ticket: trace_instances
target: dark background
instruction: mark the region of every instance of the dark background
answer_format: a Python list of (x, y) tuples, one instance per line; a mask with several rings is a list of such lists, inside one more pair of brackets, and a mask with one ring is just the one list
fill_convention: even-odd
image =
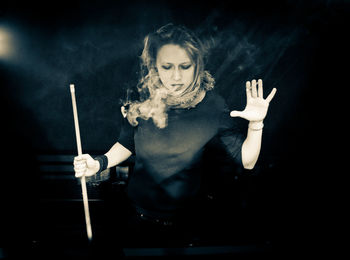
[[(0, 56), (0, 71), (3, 153), (2, 157), (1, 190), (2, 239), (6, 242), (14, 240), (31, 240), (30, 220), (36, 218), (35, 200), (41, 197), (39, 184), (40, 174), (37, 156), (43, 154), (76, 154), (76, 146), (69, 84), (75, 84), (83, 152), (95, 154), (104, 153), (116, 142), (121, 126), (120, 101), (127, 87), (136, 85), (143, 37), (148, 33), (169, 22), (184, 24), (195, 31), (211, 49), (207, 67), (216, 79), (218, 92), (224, 96), (231, 109), (243, 110), (245, 103), (245, 80), (263, 78), (265, 95), (275, 86), (278, 91), (270, 106), (265, 123), (261, 156), (253, 175), (259, 176), (253, 181), (254, 196), (263, 196), (269, 217), (273, 218), (277, 235), (287, 243), (313, 242), (328, 230), (324, 221), (322, 231), (318, 227), (319, 214), (315, 219), (316, 210), (333, 204), (329, 196), (333, 187), (330, 181), (326, 185), (324, 180), (332, 180), (340, 159), (331, 144), (342, 142), (342, 134), (346, 128), (340, 113), (346, 106), (342, 99), (347, 93), (346, 66), (342, 63), (347, 53), (347, 43), (345, 39), (348, 29), (346, 22), (349, 12), (349, 1), (251, 1), (245, 1), (216, 1), (212, 2), (188, 1), (39, 1), (2, 1), (0, 9), (0, 29), (7, 30), (12, 37), (10, 44), (14, 48), (13, 56)], [(246, 122), (237, 119), (244, 129)]]

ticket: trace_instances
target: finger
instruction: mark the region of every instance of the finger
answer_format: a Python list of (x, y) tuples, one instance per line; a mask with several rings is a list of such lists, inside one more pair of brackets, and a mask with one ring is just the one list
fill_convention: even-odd
[(86, 165), (80, 165), (78, 166), (74, 166), (74, 171), (77, 172), (85, 171), (87, 169)]
[(88, 159), (93, 158), (89, 155), (91, 154), (83, 154), (79, 156), (83, 159)]
[(84, 176), (86, 173), (86, 171), (75, 171), (75, 177), (79, 178), (80, 177)]
[(82, 157), (83, 156), (79, 155), (74, 157), (74, 161), (78, 161), (82, 160)]
[(84, 159), (74, 159), (73, 164), (77, 164), (84, 163), (88, 160)]
[(277, 91), (276, 87), (275, 89), (274, 87), (268, 96), (265, 100), (269, 103), (270, 103), (274, 96)]
[(77, 155), (74, 159), (74, 163), (73, 164), (81, 162), (81, 163), (85, 163), (89, 160), (94, 159), (88, 154), (83, 154), (78, 156)]
[(256, 84), (256, 80), (254, 80), (256, 79), (252, 80), (252, 92), (251, 90), (252, 94), (252, 97), (255, 98), (257, 97), (257, 91)]
[(251, 85), (250, 81), (247, 81), (246, 84), (246, 91), (247, 101), (252, 97), (251, 92)]
[(259, 79), (258, 82), (258, 97), (264, 98), (263, 97), (263, 83), (261, 79)]
[(85, 170), (87, 168), (86, 165), (76, 165), (75, 167), (74, 165), (74, 170), (77, 171)]
[(85, 175), (85, 171), (76, 171), (75, 173), (75, 177), (78, 178), (79, 178)]
[(76, 173), (75, 176), (76, 178), (80, 178), (84, 176), (84, 173)]
[(231, 111), (230, 114), (231, 117), (242, 117), (243, 113), (243, 111), (239, 111), (233, 110), (235, 111)]
[(82, 161), (75, 161), (74, 160), (73, 165), (77, 167), (86, 165), (86, 160)]
[(85, 160), (91, 157), (90, 156), (89, 154), (82, 154), (74, 157), (74, 161), (80, 161)]

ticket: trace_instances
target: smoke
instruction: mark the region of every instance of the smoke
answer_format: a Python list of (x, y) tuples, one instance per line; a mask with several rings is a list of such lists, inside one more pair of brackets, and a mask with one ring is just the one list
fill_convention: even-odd
[[(245, 82), (249, 80), (257, 79), (261, 78), (264, 82), (264, 90), (267, 94), (275, 87), (281, 90), (287, 86), (284, 81), (289, 77), (291, 72), (302, 57), (295, 55), (291, 55), (293, 49), (300, 47), (305, 39), (306, 31), (303, 27), (295, 23), (281, 23), (275, 19), (263, 17), (238, 16), (229, 20), (218, 11), (214, 11), (203, 23), (198, 26), (197, 30), (210, 52), (207, 64), (207, 68), (215, 78), (217, 91), (224, 96), (229, 106), (233, 109), (244, 109), (246, 99), (245, 94)], [(300, 90), (294, 89), (295, 94)], [(292, 90), (285, 90), (289, 92)]]
[[(213, 38), (214, 44), (212, 47), (211, 64), (209, 65), (213, 71), (217, 81), (223, 84), (223, 89), (226, 85), (239, 84), (244, 81), (259, 77), (267, 80), (271, 77), (273, 72), (277, 65), (281, 63), (285, 57), (286, 51), (299, 43), (302, 33), (302, 28), (294, 27), (283, 28), (283, 26), (271, 30), (272, 26), (276, 27), (276, 25), (270, 24), (251, 24), (235, 21), (225, 28), (219, 31)], [(284, 69), (288, 71), (288, 66)]]
[[(217, 90), (238, 109), (245, 101), (244, 82), (256, 78), (262, 78), (268, 89), (279, 87), (279, 83), (295, 63), (286, 53), (302, 39), (303, 30), (299, 27), (263, 20), (255, 19), (251, 21), (245, 17), (230, 17), (221, 10), (217, 9), (210, 10), (204, 20), (198, 13), (188, 13), (190, 23), (186, 23), (185, 17), (175, 15), (170, 9), (163, 6), (162, 13), (155, 12), (154, 8), (142, 6), (136, 11), (130, 7), (123, 17), (125, 21), (113, 17), (112, 11), (104, 13), (106, 17), (74, 24), (43, 27), (30, 26), (18, 23), (18, 31), (22, 33), (16, 57), (16, 63), (11, 64), (16, 80), (15, 99), (28, 113), (34, 114), (39, 126), (47, 129), (44, 131), (57, 149), (69, 147), (66, 136), (55, 130), (72, 125), (69, 84), (75, 84), (82, 135), (86, 129), (94, 129), (86, 139), (89, 143), (88, 147), (99, 149), (102, 141), (97, 136), (111, 135), (110, 141), (118, 135), (117, 125), (120, 116), (119, 101), (128, 86), (137, 86), (139, 63), (138, 57), (141, 53), (143, 37), (149, 32), (169, 22), (182, 23), (195, 31), (203, 40), (210, 52), (207, 61), (206, 68), (215, 78)], [(107, 148), (110, 144), (101, 145)], [(67, 129), (65, 133), (69, 133), (71, 129)]]
[[(11, 90), (12, 99), (28, 114), (33, 114), (39, 127), (44, 129), (44, 132), (48, 134), (47, 139), (52, 141), (52, 146), (62, 149), (73, 145), (67, 144), (67, 140), (71, 140), (65, 134), (69, 132), (72, 124), (72, 114), (69, 93), (69, 84), (74, 83), (76, 87), (78, 107), (82, 131), (82, 135), (100, 135), (99, 131), (107, 130), (113, 138), (119, 133), (115, 126), (119, 123), (119, 100), (126, 85), (130, 84), (131, 79), (136, 77), (135, 73), (137, 66), (140, 40), (135, 40), (138, 36), (131, 34), (129, 28), (119, 27), (113, 27), (107, 24), (89, 24), (78, 27), (63, 27), (53, 33), (41, 29), (12, 25), (22, 35), (16, 53), (16, 59), (6, 65), (11, 77), (15, 82), (15, 89)], [(87, 129), (92, 129), (96, 124), (100, 124), (100, 128), (95, 133), (87, 133)], [(88, 146), (90, 141), (92, 147), (99, 141), (95, 138), (85, 137), (90, 140), (86, 142)], [(33, 142), (39, 144), (42, 137), (38, 136)], [(95, 147), (99, 147), (98, 143)]]

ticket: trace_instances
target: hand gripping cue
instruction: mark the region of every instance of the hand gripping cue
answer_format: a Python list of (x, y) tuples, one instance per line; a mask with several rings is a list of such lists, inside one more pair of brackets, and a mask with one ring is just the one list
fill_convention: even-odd
[[(88, 197), (87, 192), (85, 175), (84, 174), (81, 178), (81, 183), (83, 199), (84, 207), (85, 218), (86, 224), (87, 236), (90, 242), (92, 239), (92, 232), (90, 218), (89, 210)], [(81, 143), (79, 126), (77, 110), (75, 95), (75, 89), (74, 84), (70, 84), (70, 89), (72, 101), (74, 119), (75, 129), (76, 139), (77, 145), (78, 155), (82, 155), (82, 150)]]

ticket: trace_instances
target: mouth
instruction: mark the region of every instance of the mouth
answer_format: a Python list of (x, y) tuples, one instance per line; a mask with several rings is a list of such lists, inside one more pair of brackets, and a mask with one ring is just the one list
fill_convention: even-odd
[(183, 88), (184, 84), (171, 84), (171, 90), (169, 91), (176, 93), (174, 92), (178, 93), (176, 92), (182, 92), (184, 88), (184, 86)]
[(176, 93), (174, 92), (177, 92), (182, 91), (184, 87), (184, 84), (177, 83), (175, 84), (170, 84), (166, 86), (168, 87), (165, 87), (169, 90), (168, 91)]

